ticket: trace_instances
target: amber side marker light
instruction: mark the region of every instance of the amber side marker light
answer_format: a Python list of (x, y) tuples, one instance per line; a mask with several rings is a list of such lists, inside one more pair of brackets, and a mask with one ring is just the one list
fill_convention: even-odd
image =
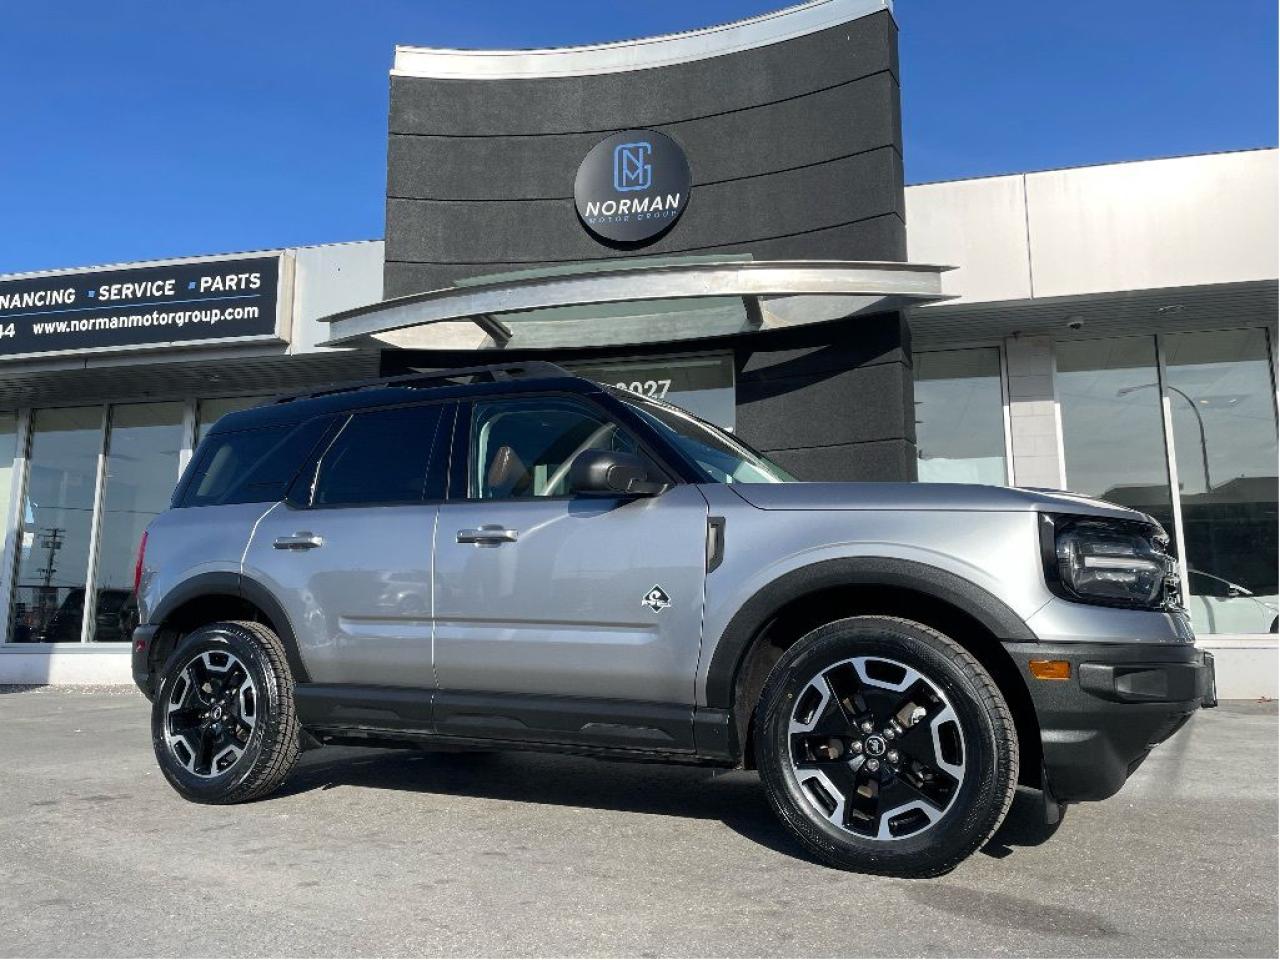
[(1029, 660), (1029, 670), (1033, 677), (1040, 680), (1069, 680), (1071, 675), (1070, 661), (1060, 660), (1037, 660)]

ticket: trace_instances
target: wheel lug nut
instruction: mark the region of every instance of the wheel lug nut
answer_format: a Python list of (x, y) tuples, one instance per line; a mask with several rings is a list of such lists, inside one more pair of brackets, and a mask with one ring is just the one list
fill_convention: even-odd
[(866, 764), (868, 770), (872, 772), (878, 771), (880, 764), (878, 760), (874, 759), (869, 759)]
[(860, 728), (863, 733), (871, 733), (873, 729), (873, 724), (869, 721), (865, 721), (861, 723)]
[(899, 753), (895, 750), (889, 750), (886, 756), (887, 761), (891, 763), (896, 763), (899, 758)]
[(862, 741), (854, 741), (851, 745), (851, 751), (856, 754), (862, 753), (864, 748)]
[(892, 727), (887, 727), (883, 732), (883, 737), (887, 740), (893, 739), (896, 735)]

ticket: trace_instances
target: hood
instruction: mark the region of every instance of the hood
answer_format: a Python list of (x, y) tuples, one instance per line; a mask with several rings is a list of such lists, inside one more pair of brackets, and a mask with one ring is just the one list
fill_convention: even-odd
[(840, 483), (814, 483), (796, 482), (773, 484), (732, 484), (730, 488), (754, 507), (766, 510), (868, 510), (995, 511), (1007, 512), (1038, 511), (1083, 514), (1134, 520), (1150, 519), (1141, 512), (1099, 500), (1061, 491), (965, 484), (844, 482)]

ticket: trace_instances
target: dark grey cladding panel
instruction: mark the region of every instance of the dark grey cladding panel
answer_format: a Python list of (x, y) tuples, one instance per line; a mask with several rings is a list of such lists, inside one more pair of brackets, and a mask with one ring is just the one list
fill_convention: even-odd
[(586, 132), (657, 126), (786, 99), (880, 72), (896, 70), (896, 29), (888, 12), (868, 16), (840, 26), (760, 48), (661, 68), (577, 77), (512, 80), (447, 80), (393, 76), (391, 80), (390, 132), (476, 136)]
[(777, 451), (763, 451), (800, 480), (813, 481), (896, 482), (917, 480), (916, 445), (908, 440), (888, 440), (873, 442)]
[[(901, 438), (912, 418), (907, 415), (913, 392), (909, 389), (910, 368), (900, 363), (883, 363), (815, 376), (811, 375), (739, 383), (737, 390), (737, 429), (755, 445), (772, 450)], [(784, 402), (776, 402), (785, 393)]]
[[(841, 158), (900, 142), (897, 82), (887, 71), (855, 82), (786, 101), (654, 128), (674, 138), (689, 156), (695, 185), (769, 173)], [(389, 145), (388, 196), (454, 200), (544, 199), (572, 197), (575, 173), (584, 156), (602, 137), (601, 132), (539, 136), (448, 137), (392, 135)]]
[[(903, 190), (900, 156), (894, 147), (887, 146), (871, 152), (806, 168), (693, 188), (686, 212), (666, 235), (643, 249), (647, 255), (743, 243), (841, 225), (890, 213), (902, 216)], [(532, 256), (546, 261), (569, 261), (618, 256), (617, 252), (592, 238), (579, 221), (572, 199), (493, 202), (389, 199), (387, 207), (386, 259), (391, 260), (480, 263), (528, 261)]]
[[(906, 248), (904, 223), (898, 214), (893, 213), (841, 226), (745, 243), (719, 243), (692, 251), (672, 249), (660, 243), (642, 250), (642, 254), (688, 252), (748, 253), (759, 260), (812, 259), (883, 260), (905, 260)], [(390, 261), (384, 267), (384, 296), (388, 298), (452, 286), (460, 279), (550, 265), (551, 261), (520, 261), (461, 263)], [(576, 259), (623, 256), (616, 251), (601, 247), (590, 256)], [(530, 252), (541, 253), (541, 247), (531, 243)]]
[(851, 367), (885, 363), (910, 363), (910, 327), (901, 313), (887, 313), (852, 318), (829, 325), (817, 325), (772, 333), (746, 339), (738, 352), (736, 378), (739, 384), (800, 377), (816, 377), (846, 370)]

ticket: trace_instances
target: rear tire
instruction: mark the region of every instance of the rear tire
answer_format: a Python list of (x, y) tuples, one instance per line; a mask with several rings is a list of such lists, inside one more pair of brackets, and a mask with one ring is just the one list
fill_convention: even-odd
[(269, 628), (253, 622), (227, 621), (203, 626), (182, 639), (165, 664), (152, 708), (152, 740), (157, 759), (166, 779), (184, 798), (199, 803), (230, 804), (255, 800), (274, 792), (289, 776), (301, 751), (300, 727), (293, 699), (293, 681), (282, 642)]
[(979, 662), (954, 640), (926, 626), (899, 618), (865, 616), (836, 621), (812, 631), (784, 653), (766, 681), (756, 717), (755, 742), (761, 778), (774, 811), (807, 850), (836, 868), (909, 877), (937, 876), (954, 868), (990, 838), (1008, 812), (1018, 780), (1018, 739), (1011, 713), (995, 682)]

